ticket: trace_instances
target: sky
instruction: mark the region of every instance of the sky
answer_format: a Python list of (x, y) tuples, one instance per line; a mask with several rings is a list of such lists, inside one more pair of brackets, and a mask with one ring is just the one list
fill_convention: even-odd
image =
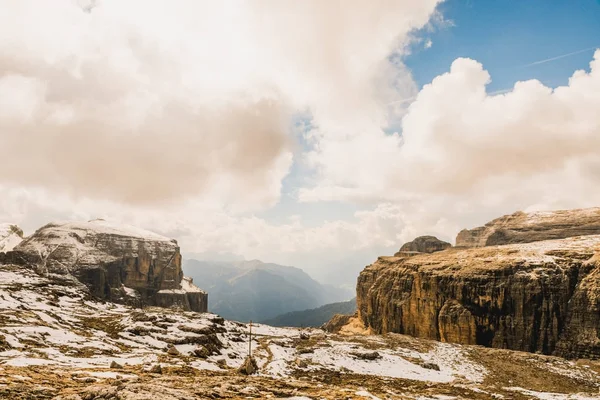
[(0, 191), (0, 222), (18, 223), (28, 234), (49, 221), (102, 218), (135, 225), (178, 239), (184, 256), (208, 259), (256, 259), (301, 267), (322, 282), (353, 284), (359, 271), (378, 256), (392, 254), (405, 242), (427, 233), (452, 242), (460, 229), (476, 227), (496, 217), (519, 210), (531, 211), (600, 206), (600, 39), (600, 3), (596, 0), (475, 1), (471, 0), (290, 1), (96, 0), (0, 0)]

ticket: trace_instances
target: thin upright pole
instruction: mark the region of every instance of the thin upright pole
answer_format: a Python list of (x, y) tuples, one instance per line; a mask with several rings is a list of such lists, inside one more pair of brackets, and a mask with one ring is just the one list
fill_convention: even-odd
[(250, 320), (249, 329), (249, 349), (248, 356), (251, 357), (251, 350), (252, 332), (252, 320)]

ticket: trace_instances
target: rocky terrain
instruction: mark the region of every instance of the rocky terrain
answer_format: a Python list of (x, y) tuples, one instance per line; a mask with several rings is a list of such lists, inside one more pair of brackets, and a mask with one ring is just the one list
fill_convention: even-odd
[(149, 400), (158, 398), (167, 400), (266, 398), (313, 399), (526, 399), (580, 400), (598, 398), (600, 383), (600, 364), (589, 361), (568, 361), (560, 358), (503, 350), (443, 343), (396, 334), (376, 336), (330, 334), (317, 329), (274, 328), (264, 325), (253, 325), (251, 348), (258, 367), (256, 375), (246, 376), (237, 372), (248, 352), (249, 325), (224, 320), (216, 315), (163, 308), (146, 308), (142, 310), (126, 305), (100, 301), (91, 296), (86, 286), (75, 280), (58, 282), (23, 266), (0, 265), (0, 398), (16, 400), (48, 399), (61, 400)]
[(180, 250), (176, 241), (135, 227), (120, 225), (114, 225), (102, 220), (84, 222), (51, 223), (44, 226), (15, 246), (12, 250), (0, 255), (0, 263), (21, 265), (35, 270), (38, 274), (61, 280), (75, 279), (85, 284), (92, 295), (98, 299), (135, 304), (139, 306), (151, 305), (167, 307), (175, 305), (187, 310), (207, 311), (207, 294), (195, 286), (189, 278), (184, 279), (181, 264)]
[(0, 226), (0, 253), (10, 251), (23, 240), (23, 232), (17, 225), (11, 224), (2, 223)]
[[(562, 211), (554, 213), (518, 213), (495, 220), (467, 234), (463, 230), (457, 239), (457, 244), (477, 246), (472, 248), (452, 248), (430, 254), (419, 254), (409, 257), (381, 257), (360, 274), (357, 286), (357, 301), (360, 318), (366, 326), (376, 333), (396, 332), (445, 342), (471, 344), (579, 358), (600, 358), (600, 235), (595, 231), (600, 225), (600, 208), (586, 210)], [(489, 246), (490, 242), (522, 243)], [(563, 239), (545, 240), (549, 237), (559, 237)], [(572, 234), (585, 236), (565, 237)]]
[(431, 253), (444, 250), (448, 248), (452, 247), (450, 243), (442, 241), (437, 238), (433, 236), (420, 236), (411, 241), (404, 244), (394, 256), (414, 255), (420, 253)]
[(463, 247), (478, 247), (518, 243), (526, 243), (545, 240), (556, 239), (587, 235), (600, 235), (600, 207), (595, 208), (526, 213), (518, 212), (492, 220), (484, 226), (459, 232), (456, 239), (456, 246)]

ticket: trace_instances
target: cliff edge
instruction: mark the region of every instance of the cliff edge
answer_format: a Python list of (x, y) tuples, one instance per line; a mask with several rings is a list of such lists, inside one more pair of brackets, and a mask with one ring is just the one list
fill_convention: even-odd
[(21, 265), (27, 265), (43, 276), (72, 277), (85, 284), (94, 297), (110, 301), (131, 303), (142, 306), (159, 306), (163, 307), (178, 306), (186, 310), (205, 312), (207, 308), (207, 294), (195, 286), (189, 278), (184, 278), (181, 266), (181, 258), (179, 246), (175, 240), (144, 230), (130, 226), (112, 224), (102, 220), (94, 220), (86, 222), (49, 223), (15, 246), (13, 250), (2, 255), (0, 262)]
[[(600, 234), (580, 236), (513, 244), (470, 248), (452, 248), (430, 254), (418, 254), (411, 257), (381, 257), (360, 274), (357, 285), (357, 300), (359, 315), (366, 327), (377, 333), (395, 332), (448, 342), (471, 344), (572, 357), (600, 358)], [(516, 224), (507, 224), (516, 235), (527, 231), (530, 239), (558, 235), (590, 233), (600, 224), (599, 209), (573, 211), (575, 218), (569, 223), (568, 213), (561, 211), (554, 217), (546, 212), (538, 225), (532, 222), (541, 214), (518, 214), (518, 221), (529, 221), (526, 229), (516, 229)], [(504, 221), (515, 221), (514, 215), (505, 217)], [(584, 222), (580, 228), (574, 224)]]

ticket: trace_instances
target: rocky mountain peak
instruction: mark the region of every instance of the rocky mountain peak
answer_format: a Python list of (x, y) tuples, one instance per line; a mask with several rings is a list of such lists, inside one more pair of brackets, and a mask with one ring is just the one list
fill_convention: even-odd
[(444, 250), (448, 248), (452, 247), (450, 243), (440, 240), (434, 236), (419, 236), (412, 241), (405, 243), (395, 255), (396, 256), (407, 256), (414, 255), (420, 253), (432, 253)]
[(15, 224), (4, 223), (0, 223), (0, 253), (9, 251), (19, 244), (23, 239), (23, 231)]
[(543, 211), (526, 213), (521, 211), (494, 219), (483, 226), (459, 232), (456, 239), (456, 246), (463, 247), (478, 247), (516, 243), (526, 243), (544, 240), (565, 238), (569, 237), (600, 234), (600, 207), (593, 208), (551, 211)]
[(47, 224), (25, 239), (4, 256), (6, 262), (30, 266), (42, 275), (71, 276), (84, 283), (95, 297), (113, 301), (135, 301), (143, 305), (176, 306), (197, 311), (206, 311), (207, 295), (189, 282), (183, 280), (180, 249), (176, 241), (149, 231), (127, 225), (116, 224), (98, 219), (86, 222), (55, 222)]

